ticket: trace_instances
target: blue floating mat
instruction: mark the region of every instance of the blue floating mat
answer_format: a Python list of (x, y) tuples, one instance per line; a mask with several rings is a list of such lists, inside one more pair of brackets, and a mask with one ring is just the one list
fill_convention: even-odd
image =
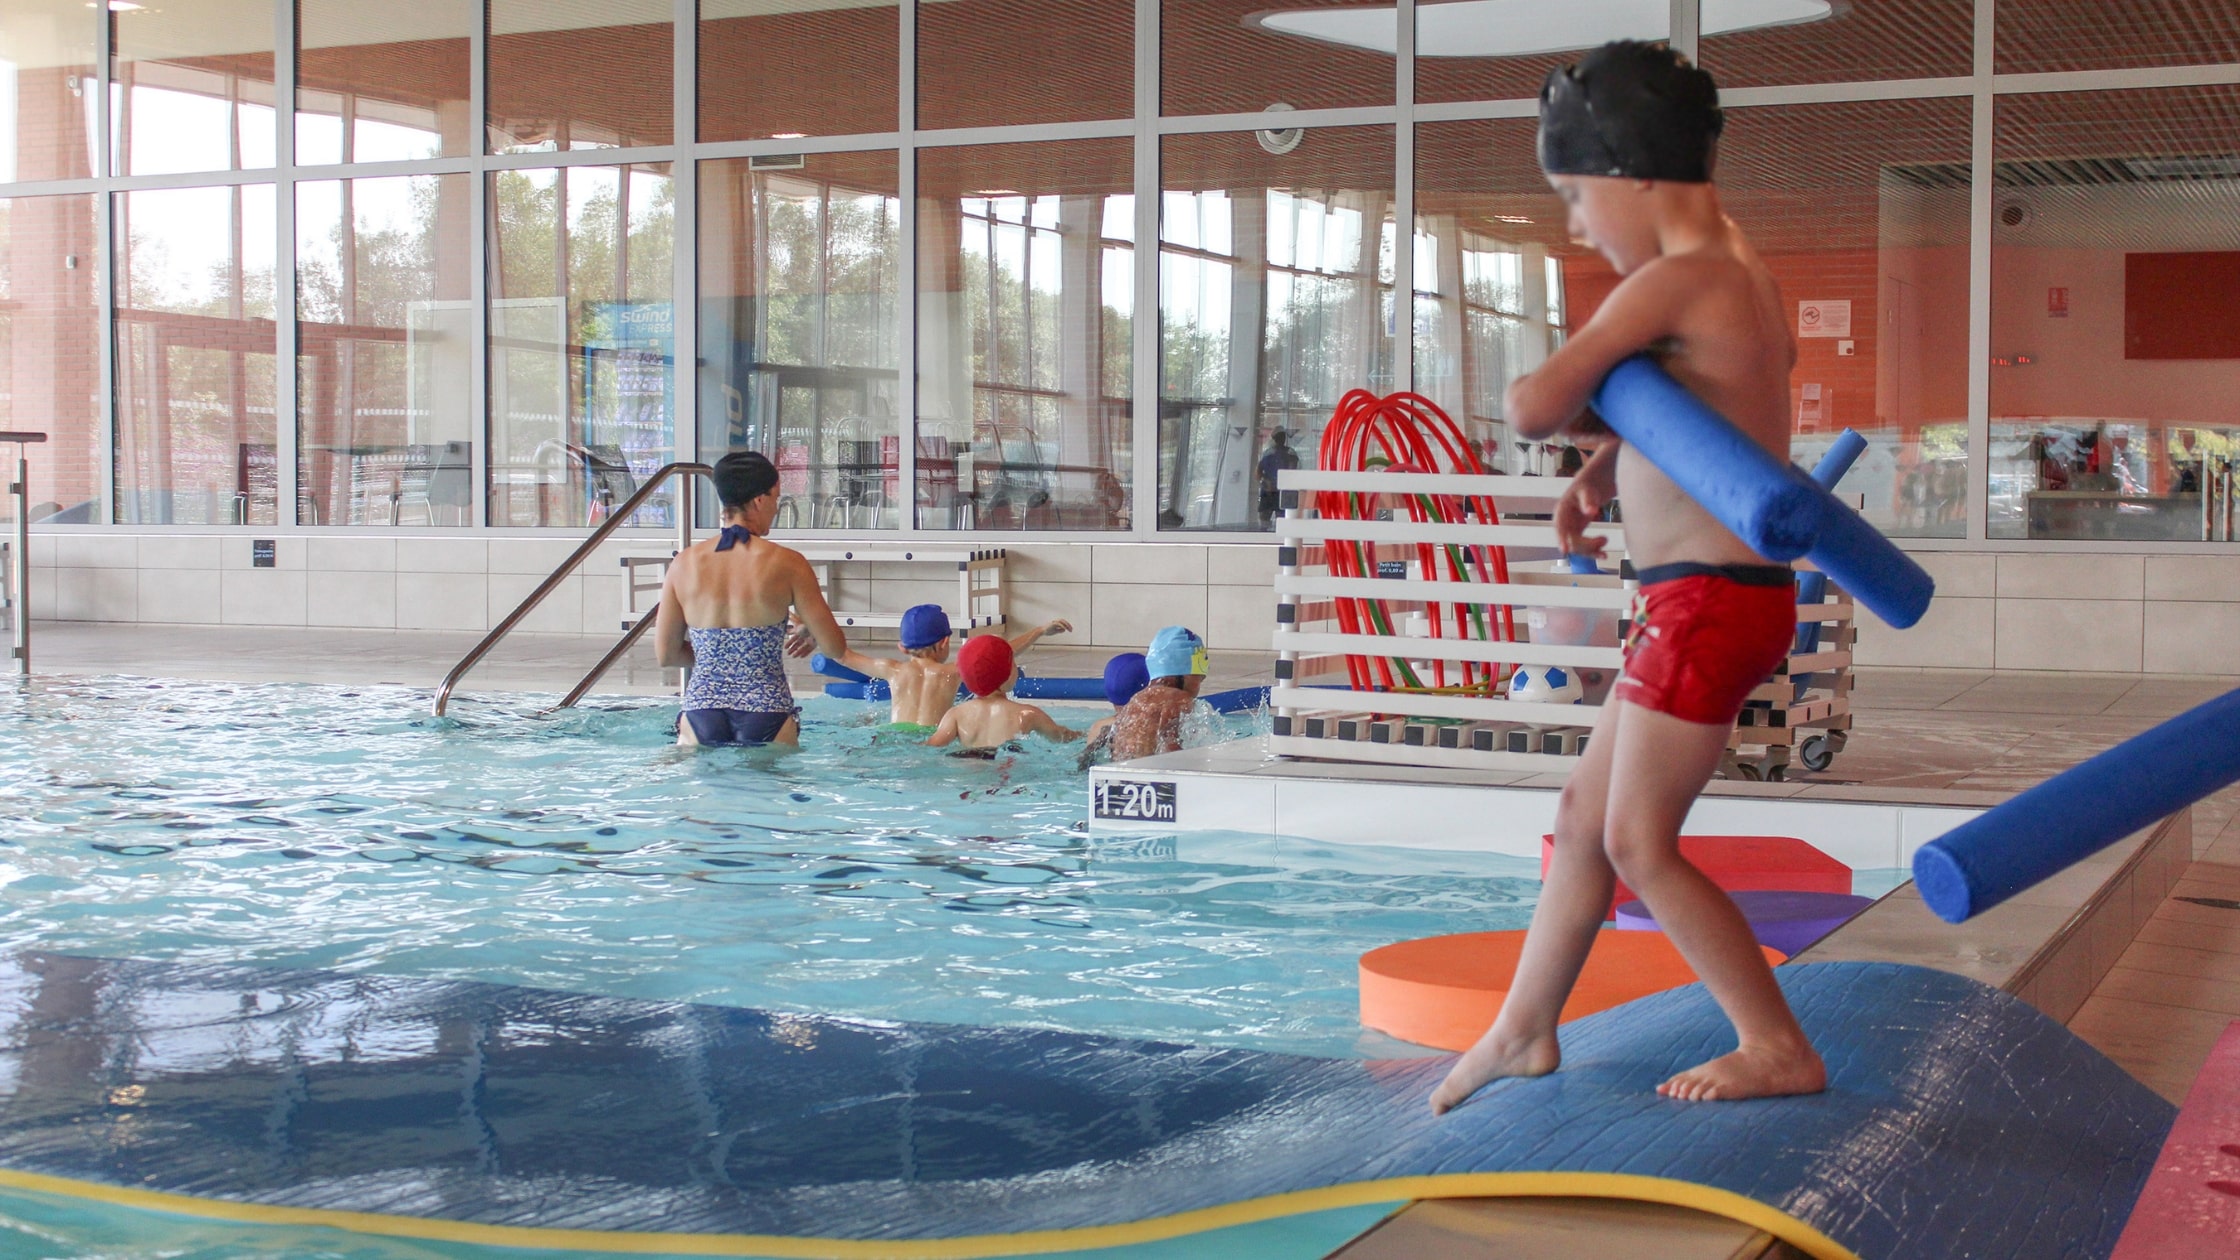
[(1449, 1060), (1335, 1060), (1035, 1030), (936, 1026), (616, 999), (484, 984), (253, 967), (191, 966), (32, 954), (1, 958), (0, 1186), (171, 1212), (495, 1245), (760, 1256), (959, 1257), (1119, 1246), (1416, 1197), (1581, 1194), (1682, 1204), (1746, 1221), (1821, 1257), (2106, 1256), (2171, 1124), (2172, 1108), (2054, 1022), (2007, 995), (1944, 973), (1885, 964), (1802, 964), (1776, 973), (1832, 1071), (1830, 1091), (1814, 1098), (1692, 1105), (1658, 1099), (1652, 1087), (1672, 1071), (1732, 1047), (1731, 1031), (1699, 985), (1659, 995), (1568, 1024), (1560, 1074), (1497, 1085), (1443, 1119), (1424, 1105)]

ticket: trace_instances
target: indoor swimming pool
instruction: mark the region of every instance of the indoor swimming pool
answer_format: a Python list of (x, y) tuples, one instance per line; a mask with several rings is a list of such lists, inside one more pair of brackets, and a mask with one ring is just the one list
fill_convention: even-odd
[[(1332, 846), (1207, 831), (1167, 837), (1089, 837), (1078, 747), (1031, 743), (992, 762), (954, 758), (879, 729), (885, 707), (811, 697), (800, 752), (678, 749), (671, 739), (674, 704), (632, 700), (541, 716), (542, 696), (459, 702), (440, 720), (414, 690), (111, 679), (58, 680), (0, 697), (10, 751), (0, 758), (0, 796), (15, 819), (0, 850), (0, 947), (196, 963), (248, 963), (498, 982), (604, 995), (929, 1022), (1054, 1028), (1333, 1056), (1409, 1052), (1358, 1027), (1354, 964), (1362, 951), (1405, 937), (1524, 926), (1538, 887), (1534, 863), (1476, 855)], [(1058, 708), (1060, 720), (1085, 726), (1098, 709)]]

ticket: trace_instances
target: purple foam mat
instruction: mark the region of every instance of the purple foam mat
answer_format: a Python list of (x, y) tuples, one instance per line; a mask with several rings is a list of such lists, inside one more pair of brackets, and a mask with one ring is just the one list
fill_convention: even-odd
[[(1872, 904), (1870, 897), (1811, 891), (1738, 891), (1729, 894), (1749, 923), (1759, 943), (1792, 956), (1817, 941)], [(1656, 923), (1644, 903), (1636, 900), (1623, 903), (1616, 910), (1616, 927), (1621, 930), (1656, 930)]]

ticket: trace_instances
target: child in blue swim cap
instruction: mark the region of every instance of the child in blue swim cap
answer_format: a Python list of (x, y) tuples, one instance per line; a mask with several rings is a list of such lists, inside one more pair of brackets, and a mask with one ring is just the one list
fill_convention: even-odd
[(1203, 639), (1184, 626), (1169, 626), (1157, 632), (1144, 656), (1149, 683), (1131, 699), (1114, 720), (1109, 741), (1113, 761), (1123, 761), (1178, 750), (1182, 745), (1181, 722), (1194, 708), (1209, 669), (1209, 658)]

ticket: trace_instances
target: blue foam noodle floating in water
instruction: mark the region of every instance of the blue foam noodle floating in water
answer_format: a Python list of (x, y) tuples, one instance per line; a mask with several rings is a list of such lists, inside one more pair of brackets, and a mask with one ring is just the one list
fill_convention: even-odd
[(1714, 517), (1758, 553), (1779, 563), (1805, 555), (1819, 534), (1826, 494), (1795, 469), (1781, 462), (1643, 355), (1623, 361), (1609, 372), (1593, 396), (1594, 409), (1610, 427)]
[(25, 954), (0, 957), (0, 1185), (186, 1214), (525, 1248), (933, 1260), (1127, 1246), (1310, 1212), (1433, 1196), (1586, 1195), (1682, 1204), (1744, 1221), (1825, 1258), (2107, 1256), (2154, 1162), (2175, 1110), (2068, 1031), (2015, 998), (1955, 975), (1884, 963), (1783, 966), (1776, 977), (1831, 1073), (1823, 1095), (1725, 1104), (1679, 1105), (1654, 1095), (1660, 1079), (1733, 1047), (1733, 1030), (1699, 984), (1657, 995), (1567, 1024), (1562, 1072), (1499, 1084), (1442, 1118), (1425, 1101), (1451, 1061), (1330, 1059), (1038, 1029), (966, 1027), (656, 1002), (426, 978)]
[(1270, 693), (1270, 688), (1266, 686), (1256, 686), (1223, 691), (1200, 696), (1201, 701), (1220, 713), (1229, 714), (1252, 711), (1266, 706)]
[(2061, 773), (1919, 848), (1911, 865), (1919, 892), (1932, 910), (1948, 922), (1962, 922), (2158, 820), (2240, 780), (2240, 691), (2234, 691), (2186, 712)]
[(1102, 677), (1033, 677), (1022, 675), (1013, 687), (1012, 694), (1021, 700), (1105, 700)]

